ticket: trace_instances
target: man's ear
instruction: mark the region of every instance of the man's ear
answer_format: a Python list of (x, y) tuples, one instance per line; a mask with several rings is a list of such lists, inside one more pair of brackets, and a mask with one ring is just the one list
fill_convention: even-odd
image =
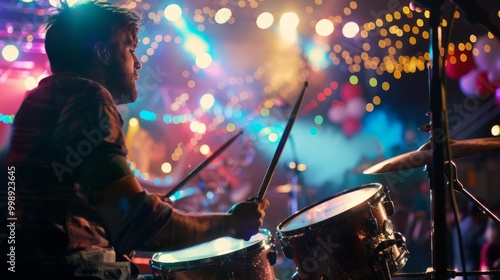
[(108, 45), (102, 42), (96, 42), (94, 45), (94, 52), (96, 55), (99, 61), (105, 65), (109, 65), (109, 62), (110, 54), (108, 50)]

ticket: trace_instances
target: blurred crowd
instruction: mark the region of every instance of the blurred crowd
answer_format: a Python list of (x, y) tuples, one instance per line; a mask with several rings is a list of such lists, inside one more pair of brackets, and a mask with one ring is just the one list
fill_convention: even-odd
[[(447, 251), (448, 269), (452, 269), (458, 272), (462, 272), (500, 270), (500, 224), (493, 220), (470, 200), (465, 199), (457, 201), (458, 219), (461, 223), (457, 224), (452, 206), (448, 202), (446, 206), (447, 228)], [(403, 273), (424, 272), (432, 266), (431, 231), (431, 208), (428, 181), (423, 181), (420, 186), (419, 191), (413, 195), (409, 204), (401, 202), (397, 191), (391, 194), (397, 210), (391, 217), (397, 231), (401, 232), (406, 239), (407, 247), (410, 253), (409, 262), (399, 271)], [(469, 274), (465, 277), (457, 277), (453, 279), (481, 280), (500, 280), (500, 274), (495, 273), (490, 275), (473, 275)], [(499, 205), (485, 205), (480, 198), (479, 201), (498, 217), (500, 217)]]

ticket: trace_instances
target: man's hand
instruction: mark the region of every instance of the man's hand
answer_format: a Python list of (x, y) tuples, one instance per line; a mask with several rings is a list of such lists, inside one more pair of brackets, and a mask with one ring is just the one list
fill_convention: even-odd
[(238, 203), (232, 206), (230, 210), (228, 211), (231, 215), (231, 221), (232, 233), (233, 231), (232, 237), (248, 241), (252, 236), (258, 233), (260, 228), (263, 224), (263, 221), (265, 217), (265, 209), (269, 207), (270, 202), (266, 199), (261, 200), (253, 201), (246, 201)]
[(174, 205), (174, 201), (173, 201), (169, 198), (164, 195), (166, 194), (158, 193), (152, 193), (152, 195), (156, 196), (163, 202), (168, 204), (173, 207)]

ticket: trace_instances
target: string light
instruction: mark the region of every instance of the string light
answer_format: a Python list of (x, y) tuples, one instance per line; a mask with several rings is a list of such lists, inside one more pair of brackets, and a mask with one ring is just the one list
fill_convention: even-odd
[[(355, 78), (363, 69), (374, 72), (378, 76), (388, 73), (395, 79), (401, 79), (403, 75), (425, 70), (429, 55), (426, 51), (412, 56), (397, 55), (404, 47), (417, 44), (420, 39), (428, 40), (429, 34), (425, 30), (426, 21), (430, 16), (429, 12), (405, 4), (394, 11), (378, 15), (370, 21), (363, 23), (349, 22), (359, 6), (357, 1), (350, 1), (343, 7), (339, 7), (339, 14), (324, 18), (310, 18), (309, 26), (311, 34), (315, 32), (319, 35), (328, 37), (342, 32), (342, 27), (351, 31), (347, 36), (353, 40), (351, 44), (334, 42), (325, 55), (328, 64), (320, 67), (315, 66), (313, 71), (319, 71), (327, 67), (335, 67), (342, 63), (346, 64), (348, 70)], [(148, 11), (147, 16), (155, 25), (160, 23), (162, 19), (170, 25), (186, 27), (187, 22), (178, 22), (183, 17), (191, 17), (192, 21), (198, 25), (197, 29), (201, 34), (207, 25), (234, 24), (238, 9), (263, 9), (265, 3), (254, 1), (231, 3), (227, 1), (218, 1), (216, 5), (192, 8), (174, 4), (156, 8), (144, 1), (127, 1), (127, 7)], [(151, 58), (161, 52), (162, 44), (190, 44), (191, 40), (174, 34), (175, 29), (169, 29), (169, 34), (149, 34), (140, 41), (145, 48), (139, 59), (144, 63), (150, 62)], [(267, 74), (272, 75), (273, 71), (268, 65), (262, 65), (252, 73), (239, 76), (226, 76), (219, 79), (212, 91), (227, 89), (228, 86), (239, 86), (256, 84)], [(191, 90), (186, 95), (194, 94), (197, 84), (194, 75), (200, 73), (200, 69), (209, 68), (217, 58), (207, 52), (202, 52), (196, 58), (197, 67), (182, 71), (186, 86)], [(139, 117), (147, 121), (163, 121), (169, 124), (181, 124), (195, 120), (198, 116), (193, 113), (160, 115), (156, 112), (142, 110)], [(316, 98), (304, 105), (306, 114), (316, 108), (323, 102), (329, 102), (338, 97), (336, 91), (343, 80), (339, 79), (330, 82), (336, 84), (336, 88), (326, 87), (316, 94)], [(274, 20), (282, 15), (269, 12), (255, 13), (255, 24), (261, 29), (268, 29), (279, 23)], [(390, 81), (373, 77), (367, 82), (370, 87), (387, 92), (390, 88)], [(223, 120), (214, 120), (207, 125), (207, 131), (213, 131), (230, 117), (241, 118), (243, 112), (239, 109), (232, 109), (229, 117)], [(326, 4), (322, 1), (315, 1), (315, 5), (306, 5), (303, 9), (306, 15), (311, 15)], [(258, 115), (265, 118), (271, 116), (270, 108), (258, 105), (263, 108), (254, 115), (247, 115), (248, 121)], [(307, 63), (297, 63), (301, 66), (300, 79), (305, 80), (312, 74), (306, 67)], [(186, 100), (176, 101), (170, 105), (170, 109), (175, 112), (186, 106)], [(266, 85), (262, 91), (269, 96), (282, 89)], [(471, 34), (469, 41), (462, 44), (464, 48), (472, 49), (472, 45), (478, 38)], [(295, 14), (286, 13), (286, 17), (293, 18), (294, 26), (303, 24)], [(319, 59), (319, 48), (312, 52), (309, 59)], [(26, 35), (26, 40), (30, 43), (37, 39), (32, 35)], [(227, 102), (226, 106), (233, 108), (237, 102)], [(289, 88), (282, 91), (284, 95), (294, 90)], [(250, 95), (256, 94), (259, 90), (250, 91)], [(460, 18), (460, 13), (456, 12), (454, 18)], [(412, 26), (404, 21), (413, 21)], [(407, 34), (412, 36), (402, 39)], [(443, 20), (442, 25), (449, 24)], [(379, 95), (379, 100), (384, 97)], [(266, 97), (261, 103), (266, 102)]]

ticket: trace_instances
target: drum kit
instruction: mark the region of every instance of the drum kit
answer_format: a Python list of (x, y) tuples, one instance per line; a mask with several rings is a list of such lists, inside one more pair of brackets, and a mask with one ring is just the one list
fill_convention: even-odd
[[(291, 278), (295, 280), (371, 279), (385, 280), (403, 276), (442, 280), (462, 275), (500, 274), (500, 271), (461, 272), (451, 271), (447, 268), (445, 201), (444, 193), (447, 185), (453, 191), (461, 192), (493, 220), (500, 223), (496, 216), (464, 189), (456, 177), (456, 167), (453, 160), (500, 148), (500, 137), (464, 140), (460, 141), (448, 140), (440, 132), (446, 131), (446, 119), (442, 111), (443, 106), (441, 81), (439, 38), (438, 33), (441, 1), (420, 0), (421, 4), (430, 9), (430, 37), (431, 63), (437, 67), (432, 67), (429, 80), (431, 105), (429, 132), (431, 136), (430, 141), (414, 151), (385, 160), (364, 170), (363, 174), (376, 174), (400, 171), (425, 166), (429, 174), (432, 208), (432, 236), (431, 240), (432, 266), (424, 272), (406, 273), (398, 272), (411, 258), (403, 235), (395, 230), (390, 217), (395, 210), (387, 187), (379, 183), (373, 183), (346, 190), (294, 212), (277, 226), (276, 232), (283, 255), (294, 262), (295, 272)], [(226, 237), (178, 251), (155, 253), (149, 262), (154, 279), (245, 279), (272, 280), (277, 279), (272, 266), (276, 263), (278, 254), (272, 234), (266, 229), (262, 229), (248, 241)], [(255, 199), (262, 199), (266, 192), (285, 143), (288, 137), (307, 86), (306, 82), (291, 113), (286, 127), (259, 191)]]
[[(279, 239), (281, 250), (286, 258), (292, 260), (296, 271), (291, 278), (295, 280), (310, 279), (365, 279), (386, 280), (391, 278), (412, 275), (397, 272), (408, 262), (410, 254), (406, 246), (405, 237), (395, 230), (390, 217), (395, 211), (388, 187), (377, 182), (346, 190), (294, 212), (277, 226), (276, 235)], [(229, 237), (225, 237), (181, 250), (155, 253), (148, 262), (155, 279), (167, 280), (172, 279), (246, 279), (272, 280), (277, 279), (273, 267), (278, 258), (275, 241), (270, 231), (266, 229), (261, 230), (248, 241), (239, 240)], [(415, 151), (403, 154), (378, 163), (364, 170), (363, 174), (378, 174), (432, 165), (432, 142), (428, 142)], [(500, 137), (458, 141), (450, 141), (451, 159), (466, 157), (500, 147)], [(262, 198), (265, 194), (296, 114), (293, 110), (290, 119), (266, 174), (256, 199)], [(183, 192), (179, 189), (233, 142), (242, 132), (240, 131), (197, 167), (183, 180), (164, 197), (172, 198)], [(461, 191), (470, 198), (486, 213), (498, 221), (497, 217), (475, 199), (462, 186)], [(293, 188), (289, 185), (284, 185), (279, 188), (282, 192), (291, 192)], [(303, 89), (294, 109), (298, 108), (304, 93)], [(456, 178), (448, 175), (456, 185), (461, 186)], [(414, 276), (426, 276), (426, 273), (415, 273)]]
[[(382, 280), (405, 276), (431, 279), (424, 272), (412, 273), (397, 273), (409, 261), (410, 253), (406, 247), (405, 238), (401, 233), (395, 231), (390, 217), (395, 211), (394, 205), (390, 197), (388, 187), (378, 183), (372, 183), (343, 191), (299, 210), (281, 222), (277, 227), (276, 232), (283, 256), (293, 261), (296, 271), (292, 277), (293, 280), (306, 279), (367, 279)], [(278, 257), (275, 241), (271, 232), (263, 228), (248, 241), (225, 237), (181, 250), (155, 253), (151, 258), (149, 263), (154, 279), (170, 280), (199, 279), (248, 279), (271, 280), (277, 279), (273, 269)], [(365, 170), (364, 174), (378, 174), (420, 167), (431, 164), (431, 146), (427, 143), (415, 151), (403, 154), (378, 163)], [(500, 138), (483, 138), (458, 141), (452, 141), (451, 147), (454, 159), (470, 156), (500, 147)], [(469, 194), (464, 192), (479, 207), (493, 219), (499, 219)], [(496, 271), (483, 271), (484, 274), (495, 274)]]

